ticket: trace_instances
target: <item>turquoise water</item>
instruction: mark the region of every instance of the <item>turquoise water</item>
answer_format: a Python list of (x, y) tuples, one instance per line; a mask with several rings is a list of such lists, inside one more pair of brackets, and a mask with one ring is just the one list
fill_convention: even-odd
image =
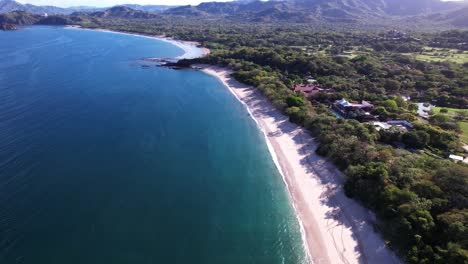
[(145, 57), (171, 57), (181, 55), (182, 50), (167, 43), (142, 37), (56, 27), (33, 27), (24, 30), (0, 33), (0, 263), (62, 264), (87, 263), (303, 263), (305, 259), (298, 225), (282, 181), (268, 153), (263, 137), (245, 110), (214, 77), (195, 71), (179, 71), (162, 68), (142, 68), (137, 59)]

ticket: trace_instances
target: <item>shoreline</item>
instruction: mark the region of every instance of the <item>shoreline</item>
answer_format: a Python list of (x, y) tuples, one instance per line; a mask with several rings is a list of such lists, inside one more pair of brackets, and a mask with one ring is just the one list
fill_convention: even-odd
[(176, 46), (184, 51), (184, 53), (174, 58), (177, 59), (191, 59), (208, 56), (211, 52), (208, 48), (202, 47), (200, 43), (195, 41), (189, 41), (179, 40), (167, 37), (163, 35), (155, 35), (139, 33), (111, 30), (103, 28), (85, 28), (78, 26), (69, 25), (65, 28), (72, 29), (87, 30), (91, 30), (109, 33), (129, 35), (133, 36), (149, 38), (159, 40)]
[(303, 128), (290, 122), (286, 116), (274, 108), (268, 100), (256, 89), (235, 80), (230, 76), (232, 72), (228, 69), (220, 67), (207, 65), (195, 65), (204, 72), (217, 78), (245, 107), (264, 135), (269, 150), (273, 160), (279, 171), (287, 188), (296, 216), (299, 221), (304, 248), (310, 260), (315, 264), (330, 263), (368, 263), (391, 264), (402, 263), (399, 259), (388, 247), (378, 233), (374, 231), (372, 224), (375, 220), (373, 214), (353, 200), (346, 197), (343, 188), (344, 181), (342, 173), (332, 164), (315, 153), (317, 145), (312, 136)]
[[(226, 68), (208, 65), (194, 65), (198, 69), (217, 78), (232, 94), (238, 101), (242, 103), (263, 134), (272, 159), (280, 173), (285, 184), (297, 219), (299, 223), (304, 250), (309, 260), (314, 264), (331, 263), (366, 263), (398, 264), (402, 263), (399, 259), (386, 245), (380, 235), (374, 231), (372, 224), (375, 220), (373, 214), (353, 200), (346, 197), (343, 189), (344, 179), (342, 173), (332, 164), (315, 153), (317, 146), (314, 140), (306, 130), (290, 122), (286, 116), (274, 108), (268, 100), (256, 89), (235, 80), (230, 76), (232, 71)], [(189, 59), (207, 56), (211, 50), (202, 47), (196, 42), (176, 40), (162, 36), (107, 30), (99, 28), (95, 29), (89, 29), (76, 26), (67, 26), (71, 28), (90, 30), (152, 38), (170, 43), (182, 49), (184, 53), (175, 59)]]

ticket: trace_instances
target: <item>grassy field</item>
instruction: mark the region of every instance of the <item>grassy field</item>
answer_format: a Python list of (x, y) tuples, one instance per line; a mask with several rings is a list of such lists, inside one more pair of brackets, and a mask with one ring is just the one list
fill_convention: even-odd
[(459, 124), (462, 130), (462, 133), (460, 137), (462, 141), (466, 144), (468, 144), (468, 122), (459, 122)]
[(458, 109), (454, 108), (438, 107), (434, 107), (433, 110), (435, 114), (440, 113), (441, 108), (442, 109), (446, 109), (448, 110), (447, 114), (451, 116), (454, 116), (460, 113), (466, 113), (464, 114), (468, 115), (468, 109)]
[[(302, 50), (305, 53), (309, 55), (316, 54), (325, 55), (330, 54), (330, 51), (333, 47), (333, 45), (319, 46), (321, 45), (317, 46), (290, 46), (290, 47)], [(373, 52), (373, 48), (354, 46), (353, 45), (352, 49), (344, 51), (340, 54), (336, 55), (346, 57), (350, 59), (352, 59), (360, 55), (364, 55)]]
[(360, 55), (364, 55), (373, 52), (373, 49), (371, 48), (354, 46), (351, 50), (344, 51), (342, 55), (346, 55), (347, 57), (351, 59), (356, 57)]
[(460, 64), (468, 63), (468, 51), (464, 51), (455, 49), (445, 49), (439, 48), (425, 47), (421, 53), (406, 53), (406, 55), (410, 56), (416, 59), (416, 60), (420, 60), (429, 62), (446, 61), (452, 62)]
[[(443, 109), (447, 109), (448, 111), (446, 114), (453, 117), (457, 116), (460, 113), (465, 113), (468, 117), (468, 109), (445, 108), (441, 107), (435, 107), (431, 110), (433, 110), (435, 114), (440, 113), (440, 110)], [(465, 121), (458, 122), (462, 131), (462, 133), (460, 136), (461, 140), (465, 143), (468, 144), (468, 122), (465, 118)]]

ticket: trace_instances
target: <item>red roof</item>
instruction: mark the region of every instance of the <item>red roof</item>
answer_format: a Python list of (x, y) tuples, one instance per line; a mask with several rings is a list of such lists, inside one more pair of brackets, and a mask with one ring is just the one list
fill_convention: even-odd
[(310, 84), (303, 85), (305, 84), (303, 84), (299, 85), (297, 84), (293, 86), (293, 90), (296, 92), (310, 93), (314, 91), (320, 91), (320, 88), (316, 85)]

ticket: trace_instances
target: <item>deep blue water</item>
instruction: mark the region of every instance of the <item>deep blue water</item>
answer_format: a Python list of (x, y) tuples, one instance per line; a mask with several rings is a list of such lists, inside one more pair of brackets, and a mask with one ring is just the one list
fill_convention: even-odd
[(195, 71), (179, 71), (162, 68), (142, 68), (137, 59), (144, 57), (172, 57), (181, 55), (182, 50), (167, 43), (141, 37), (84, 30), (74, 30), (57, 27), (31, 27), (21, 31), (0, 32), (0, 264), (26, 263), (30, 264), (119, 263), (303, 263), (305, 259), (298, 224), (282, 181), (268, 153), (263, 137), (245, 110), (214, 77)]

